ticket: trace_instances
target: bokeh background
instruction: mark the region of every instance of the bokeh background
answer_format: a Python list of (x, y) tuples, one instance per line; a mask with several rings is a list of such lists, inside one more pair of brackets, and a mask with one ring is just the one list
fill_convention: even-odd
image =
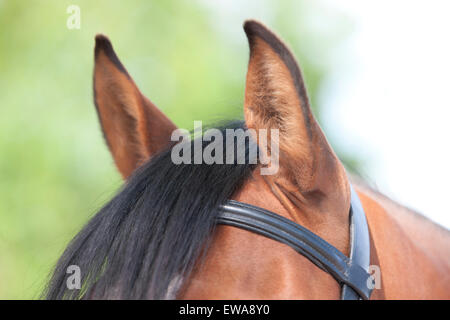
[[(448, 96), (450, 64), (448, 1), (415, 2), (382, 0), (377, 2), (324, 0), (316, 1), (263, 0), (254, 1), (184, 0), (148, 1), (89, 1), (85, 0), (37, 1), (0, 0), (0, 298), (13, 299), (37, 298), (54, 263), (68, 242), (88, 219), (110, 198), (122, 183), (104, 143), (92, 101), (92, 78), (94, 38), (96, 33), (103, 33), (109, 36), (120, 58), (142, 91), (180, 127), (192, 129), (194, 119), (210, 122), (226, 118), (241, 118), (248, 48), (242, 25), (246, 18), (257, 18), (275, 30), (290, 45), (302, 68), (314, 110), (329, 139), (346, 165), (393, 198), (421, 212), (446, 227), (450, 226), (447, 198), (450, 156), (448, 149), (450, 100)], [(66, 23), (70, 15), (66, 10), (71, 5), (78, 5), (81, 10), (81, 29), (68, 29)]]

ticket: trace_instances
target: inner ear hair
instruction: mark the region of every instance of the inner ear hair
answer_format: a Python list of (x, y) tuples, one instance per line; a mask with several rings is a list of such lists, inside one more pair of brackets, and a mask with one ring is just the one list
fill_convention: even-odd
[(280, 168), (277, 180), (284, 183), (290, 181), (295, 188), (284, 186), (288, 189), (296, 189), (304, 194), (327, 194), (335, 185), (329, 179), (341, 182), (343, 174), (343, 168), (327, 141), (312, 113), (302, 75), (294, 56), (285, 44), (273, 33), (266, 27), (257, 21), (251, 20), (244, 23), (244, 29), (248, 38), (250, 49), (250, 56), (246, 82), (244, 106), (245, 119), (248, 127), (258, 129), (278, 129), (280, 134), (279, 144), (280, 156)]

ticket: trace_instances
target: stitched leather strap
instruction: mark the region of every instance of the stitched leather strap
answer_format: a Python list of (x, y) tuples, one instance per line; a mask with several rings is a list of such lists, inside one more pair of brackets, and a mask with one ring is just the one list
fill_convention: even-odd
[[(350, 186), (351, 190), (350, 226), (350, 262), (360, 266), (368, 273), (370, 263), (370, 240), (368, 227), (366, 217), (358, 196), (352, 186)], [(359, 298), (358, 293), (353, 290), (348, 285), (343, 285), (342, 290), (342, 300), (353, 300)], [(371, 290), (368, 286), (368, 278), (364, 279), (362, 278), (358, 278), (353, 281), (365, 281), (359, 285), (364, 286), (369, 290), (367, 294), (370, 298)]]
[(267, 237), (289, 245), (298, 252), (306, 257), (321, 269), (331, 274), (342, 286), (342, 299), (369, 299), (371, 292), (367, 285), (367, 279), (371, 276), (367, 273), (370, 256), (370, 250), (367, 227), (365, 216), (356, 194), (352, 188), (352, 208), (350, 212), (351, 253), (349, 258), (327, 242), (302, 226), (274, 213), (264, 209), (247, 204), (232, 200), (227, 201), (220, 209), (217, 219), (217, 223), (241, 228)]

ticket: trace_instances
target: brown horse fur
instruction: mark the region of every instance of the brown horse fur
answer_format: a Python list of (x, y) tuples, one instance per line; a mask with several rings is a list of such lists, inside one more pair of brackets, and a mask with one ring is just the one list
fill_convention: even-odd
[(124, 178), (128, 177), (136, 168), (151, 156), (167, 146), (171, 133), (176, 127), (150, 100), (143, 96), (117, 57), (109, 40), (104, 35), (97, 35), (95, 52), (94, 87), (94, 99), (105, 139), (109, 147), (118, 168)]
[[(326, 139), (311, 111), (300, 70), (292, 54), (280, 39), (259, 22), (247, 21), (244, 26), (250, 44), (250, 58), (246, 83), (244, 110), (247, 127), (255, 129), (279, 129), (280, 169), (275, 176), (261, 176), (256, 169), (253, 175), (233, 199), (273, 211), (304, 226), (347, 254), (349, 250), (349, 230), (348, 215), (350, 203), (350, 194), (347, 174)], [(180, 292), (178, 298), (187, 299), (338, 299), (341, 295), (339, 285), (331, 276), (286, 245), (253, 233), (229, 226), (218, 226), (204, 262), (198, 264)], [(447, 231), (357, 182), (353, 182), (361, 199), (367, 217), (371, 240), (371, 264), (379, 266), (381, 271), (381, 289), (375, 289), (371, 299), (450, 299), (450, 237)], [(94, 81), (95, 102), (105, 138), (120, 172), (125, 179), (141, 164), (170, 143), (170, 134), (177, 127), (141, 93), (117, 57), (108, 39), (100, 34), (96, 39)]]

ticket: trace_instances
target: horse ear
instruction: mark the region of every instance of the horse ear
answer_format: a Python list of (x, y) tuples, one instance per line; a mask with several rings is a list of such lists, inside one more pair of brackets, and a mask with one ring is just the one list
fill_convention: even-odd
[(94, 100), (104, 136), (111, 153), (120, 172), (125, 179), (140, 165), (152, 156), (168, 146), (172, 132), (177, 128), (153, 103), (142, 94), (116, 55), (108, 38), (102, 35), (97, 35), (95, 49), (94, 86)]
[(250, 49), (250, 56), (246, 82), (244, 109), (246, 124), (248, 128), (257, 129), (279, 129), (279, 170), (276, 177), (288, 181), (293, 189), (299, 191), (303, 194), (324, 194), (335, 193), (339, 186), (335, 185), (337, 181), (346, 187), (346, 178), (344, 170), (321, 130), (312, 113), (301, 73), (293, 55), (283, 42), (263, 25), (255, 21), (246, 21), (244, 29), (248, 38)]

